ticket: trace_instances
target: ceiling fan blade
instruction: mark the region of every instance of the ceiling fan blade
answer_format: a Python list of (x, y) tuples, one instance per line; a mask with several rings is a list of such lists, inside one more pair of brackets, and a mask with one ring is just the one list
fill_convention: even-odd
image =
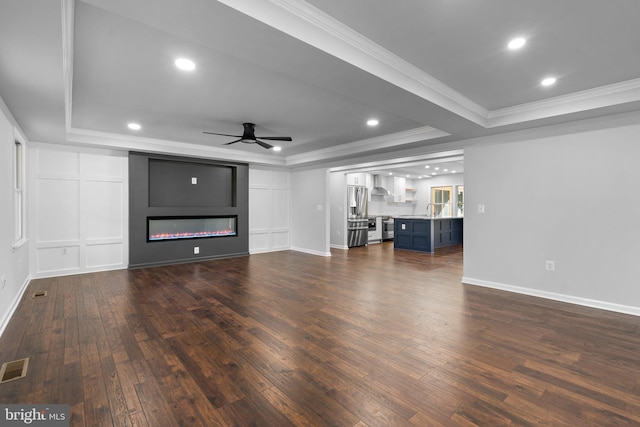
[(239, 138), (242, 136), (238, 135), (234, 135), (219, 133), (210, 132), (206, 131), (203, 131), (204, 134), (208, 134), (224, 136), (235, 137)]
[(276, 136), (274, 137), (258, 137), (256, 138), (266, 140), (283, 141), (292, 141), (292, 138), (290, 137), (280, 137)]
[(257, 140), (256, 139), (256, 143), (265, 148), (265, 149), (269, 149), (273, 147), (273, 146), (267, 143)]
[[(236, 143), (242, 141), (242, 138), (234, 141), (233, 141), (223, 144), (224, 145), (228, 145)], [(231, 134), (230, 136), (232, 136)]]

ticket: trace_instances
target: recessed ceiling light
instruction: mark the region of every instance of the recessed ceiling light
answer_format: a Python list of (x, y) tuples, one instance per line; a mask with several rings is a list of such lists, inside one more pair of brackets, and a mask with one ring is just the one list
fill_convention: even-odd
[(556, 83), (556, 78), (554, 77), (547, 77), (541, 81), (541, 85), (544, 86), (550, 86)]
[(507, 44), (508, 48), (512, 50), (516, 50), (522, 48), (526, 43), (526, 39), (522, 37), (518, 37), (513, 39)]
[(388, 175), (393, 175), (393, 173), (391, 172), (389, 172)]
[(449, 169), (444, 169), (444, 172), (447, 172), (448, 170)]
[(430, 175), (435, 176), (437, 175), (437, 174), (435, 172)]
[(435, 167), (435, 170), (439, 170), (440, 168), (439, 167)]
[(193, 71), (196, 67), (194, 62), (192, 60), (185, 58), (177, 58), (174, 63), (176, 67), (184, 71)]
[(451, 173), (454, 174), (457, 172), (454, 170), (452, 170)]
[(132, 130), (139, 130), (141, 129), (141, 125), (137, 123), (131, 122), (132, 123), (128, 123), (127, 127)]
[(367, 121), (367, 125), (370, 126), (377, 126), (379, 123), (380, 122), (376, 119), (370, 119)]
[(429, 169), (430, 167), (430, 165), (426, 165), (425, 168), (425, 169)]
[(277, 152), (281, 151), (283, 149), (279, 146), (273, 146), (273, 150)]
[(409, 176), (411, 175), (406, 175), (407, 178), (411, 177)]

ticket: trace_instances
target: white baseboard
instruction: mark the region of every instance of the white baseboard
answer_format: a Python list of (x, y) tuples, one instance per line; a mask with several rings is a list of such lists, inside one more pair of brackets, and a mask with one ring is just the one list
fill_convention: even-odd
[(464, 284), (474, 285), (501, 290), (537, 297), (594, 308), (632, 315), (640, 316), (640, 307), (629, 306), (603, 301), (594, 300), (575, 296), (567, 295), (527, 288), (467, 277), (463, 277), (461, 281)]
[(251, 255), (256, 254), (267, 253), (283, 251), (292, 250), (288, 247), (280, 247), (282, 248), (278, 248), (258, 249), (253, 249), (249, 251), (250, 256)]
[(328, 252), (324, 252), (306, 249), (302, 248), (292, 247), (291, 250), (305, 253), (320, 256), (326, 257), (330, 257), (332, 253)]
[(332, 244), (331, 243), (330, 248), (334, 249), (347, 250), (349, 249), (348, 246), (344, 245), (340, 245)]
[(25, 280), (16, 296), (12, 302), (9, 308), (0, 322), (0, 337), (3, 334), (7, 326), (14, 314), (19, 305), (26, 290), (31, 280), (29, 275)]
[(62, 270), (53, 270), (42, 272), (36, 272), (32, 275), (31, 279), (49, 278), (70, 276), (71, 275), (88, 274), (100, 272), (127, 269), (128, 267), (127, 265), (118, 264), (111, 266), (104, 266), (85, 268), (78, 268)]

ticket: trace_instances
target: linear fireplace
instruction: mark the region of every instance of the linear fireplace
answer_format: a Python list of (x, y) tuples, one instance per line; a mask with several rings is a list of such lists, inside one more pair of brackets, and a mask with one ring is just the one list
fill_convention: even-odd
[(237, 216), (207, 216), (199, 217), (147, 217), (147, 241), (151, 242), (158, 241), (209, 238), (229, 236), (237, 236)]
[(130, 152), (129, 159), (129, 268), (135, 268), (249, 255), (249, 200), (249, 164), (216, 160)]

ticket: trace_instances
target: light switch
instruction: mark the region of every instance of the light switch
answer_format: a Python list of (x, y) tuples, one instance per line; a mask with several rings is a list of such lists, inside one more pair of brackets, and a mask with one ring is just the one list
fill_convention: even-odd
[(191, 179), (191, 183), (194, 185), (198, 184), (197, 183), (197, 177), (192, 177)]
[(483, 214), (485, 213), (485, 205), (481, 204), (479, 204), (478, 207), (478, 213)]

